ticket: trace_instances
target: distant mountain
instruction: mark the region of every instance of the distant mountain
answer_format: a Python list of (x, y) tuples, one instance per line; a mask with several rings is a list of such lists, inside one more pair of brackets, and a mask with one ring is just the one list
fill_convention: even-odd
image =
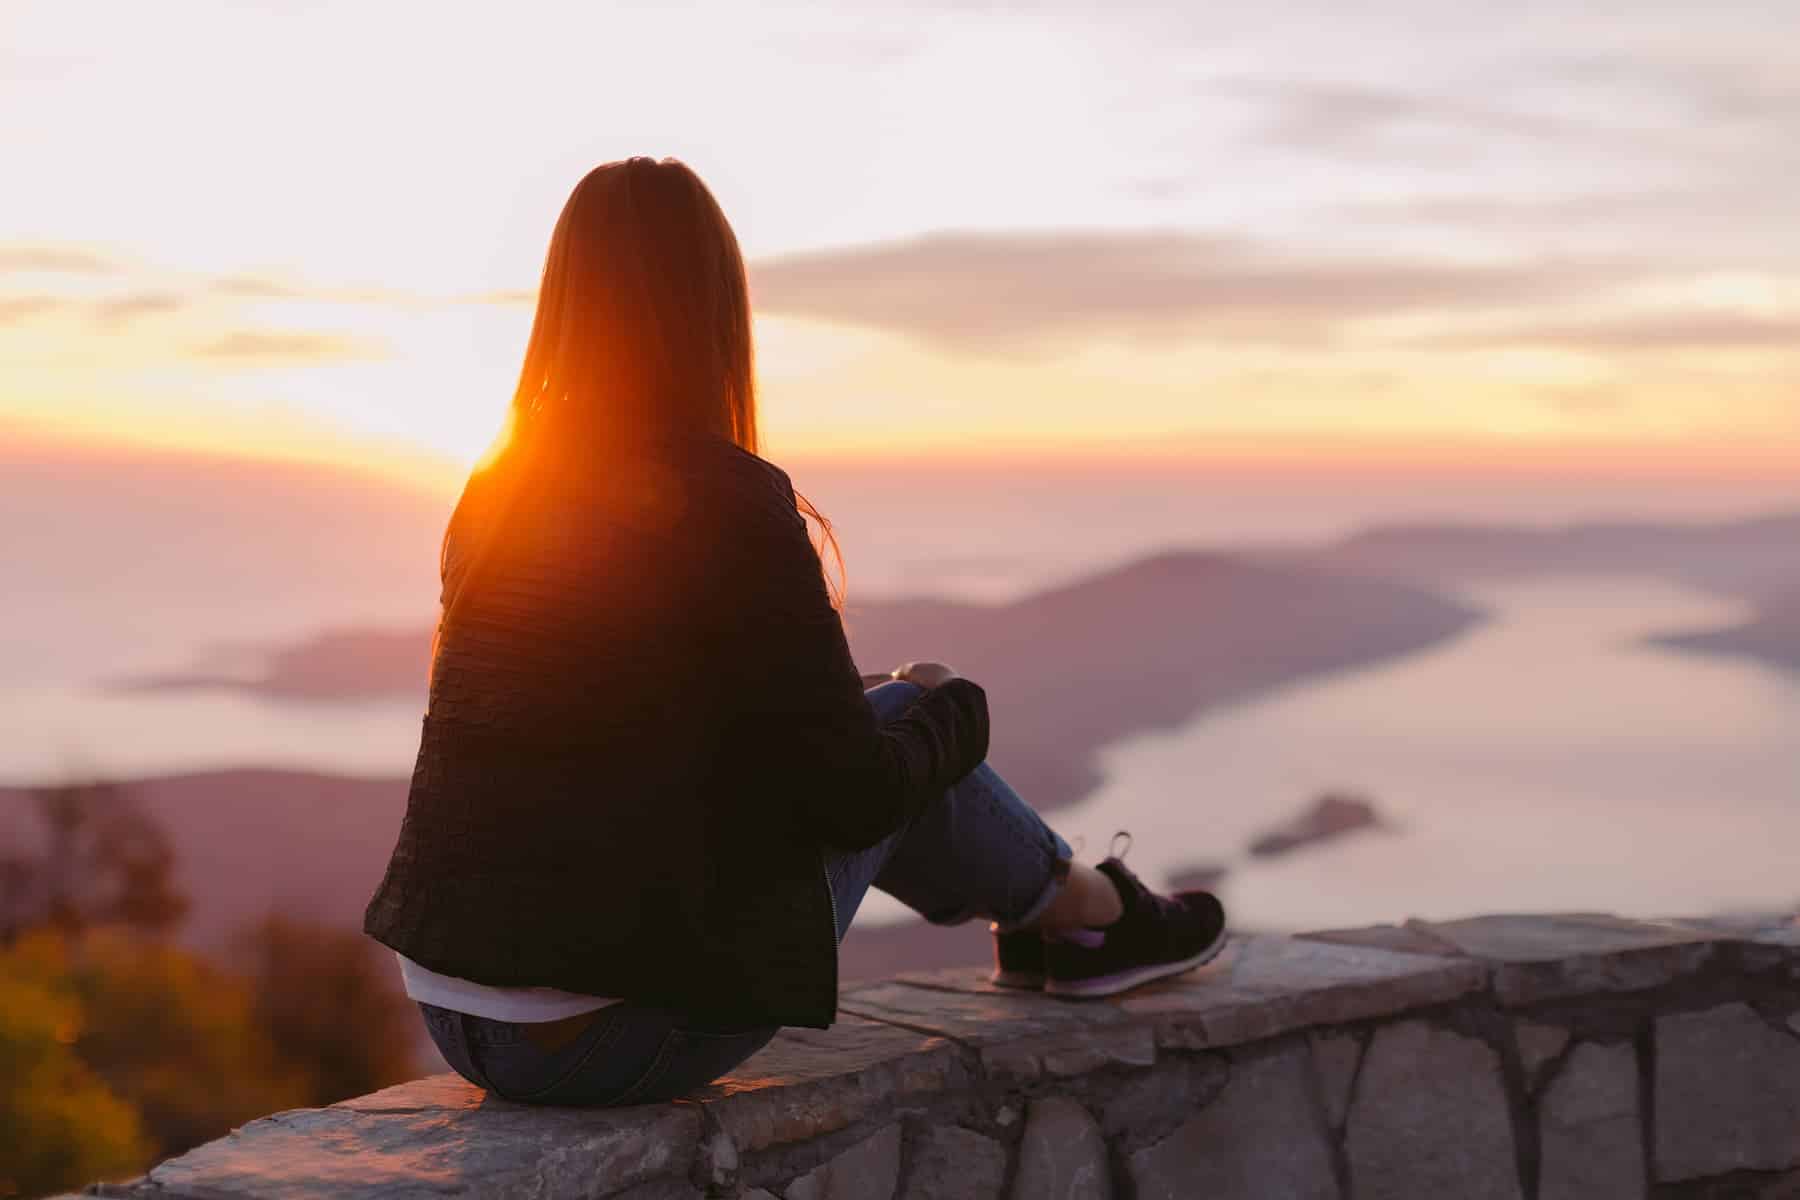
[(123, 691), (170, 691), (204, 689), (236, 690), (281, 700), (325, 702), (411, 695), (422, 698), (431, 654), (429, 630), (330, 630), (289, 645), (238, 648), (235, 668), (202, 664), (190, 670), (123, 677), (109, 682), (108, 687)]
[(1544, 529), (1444, 523), (1376, 527), (1304, 556), (1321, 564), (1423, 579), (1549, 573), (1627, 573), (1663, 575), (1740, 595), (1762, 597), (1800, 582), (1800, 512), (1744, 520), (1685, 524), (1637, 522), (1582, 523)]
[(1770, 597), (1761, 603), (1754, 618), (1739, 625), (1717, 630), (1670, 633), (1650, 639), (1653, 644), (1686, 651), (1744, 658), (1800, 673), (1800, 588)]
[(1093, 757), (1100, 746), (1133, 734), (1176, 727), (1204, 709), (1237, 703), (1287, 684), (1423, 649), (1466, 630), (1480, 615), (1421, 587), (1294, 564), (1274, 565), (1216, 553), (1166, 554), (1006, 605), (984, 606), (929, 601), (884, 603), (853, 607), (847, 618), (854, 651), (865, 670), (887, 670), (911, 658), (946, 660), (987, 688), (994, 717), (992, 760), (1035, 805), (1048, 810), (1081, 799), (1100, 781)]
[(1427, 524), (1374, 528), (1304, 556), (1306, 560), (1388, 577), (1435, 581), (1467, 577), (1598, 573), (1656, 575), (1713, 590), (1751, 602), (1758, 614), (1743, 625), (1718, 630), (1680, 631), (1647, 639), (1649, 644), (1677, 650), (1738, 656), (1783, 668), (1800, 669), (1800, 512), (1734, 521), (1686, 524), (1635, 522), (1587, 523), (1540, 530), (1498, 526)]
[[(1099, 782), (1092, 756), (1103, 744), (1134, 733), (1175, 727), (1203, 708), (1237, 702), (1278, 686), (1423, 648), (1464, 630), (1478, 615), (1421, 587), (1299, 565), (1272, 565), (1224, 555), (1185, 553), (1160, 556), (1006, 605), (988, 606), (923, 598), (854, 606), (846, 618), (854, 651), (864, 670), (885, 671), (912, 658), (948, 661), (988, 688), (995, 718), (993, 759), (1038, 806), (1049, 809), (1078, 800)], [(265, 650), (261, 664), (227, 674), (207, 669), (123, 681), (131, 688), (223, 687), (284, 700), (333, 701), (422, 692), (429, 632), (338, 631)]]

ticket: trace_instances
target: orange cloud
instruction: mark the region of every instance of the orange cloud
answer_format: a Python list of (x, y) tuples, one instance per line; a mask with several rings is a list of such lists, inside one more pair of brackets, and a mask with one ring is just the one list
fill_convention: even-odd
[(168, 314), (182, 310), (189, 303), (183, 296), (170, 292), (151, 291), (131, 293), (102, 300), (93, 305), (93, 315), (96, 324), (104, 329), (115, 330), (122, 328), (143, 317)]
[(247, 366), (303, 364), (337, 361), (359, 361), (387, 357), (385, 348), (334, 335), (303, 332), (255, 331), (246, 330), (229, 333), (195, 348), (193, 353), (204, 358), (223, 360)]
[(111, 274), (121, 269), (116, 261), (91, 250), (69, 247), (24, 244), (0, 247), (0, 272), (88, 274)]
[(56, 297), (44, 295), (26, 296), (0, 299), (0, 325), (20, 322), (55, 310), (61, 307), (64, 302)]
[(1502, 327), (1489, 331), (1448, 333), (1423, 339), (1426, 344), (1460, 348), (1524, 346), (1550, 347), (1600, 353), (1625, 351), (1757, 349), (1800, 350), (1800, 317), (1774, 318), (1735, 312), (1706, 311), (1646, 314), (1606, 320), (1554, 322)]

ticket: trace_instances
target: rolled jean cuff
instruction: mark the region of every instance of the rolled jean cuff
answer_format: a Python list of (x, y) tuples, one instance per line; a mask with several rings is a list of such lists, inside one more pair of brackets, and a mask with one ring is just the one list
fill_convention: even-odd
[(1012, 920), (995, 919), (994, 924), (997, 932), (1008, 933), (1035, 925), (1066, 885), (1072, 860), (1072, 850), (1057, 836), (1058, 856), (1051, 864), (1051, 876), (1038, 896), (1022, 915)]
[(1075, 853), (1054, 828), (1048, 833), (1055, 844), (1055, 853), (1049, 861), (1049, 877), (1025, 911), (1014, 918), (1007, 918), (998, 912), (983, 914), (973, 909), (964, 910), (951, 918), (932, 918), (932, 925), (960, 925), (964, 922), (982, 915), (994, 922), (994, 930), (1000, 934), (1008, 934), (1036, 924), (1069, 881), (1069, 864), (1075, 863)]

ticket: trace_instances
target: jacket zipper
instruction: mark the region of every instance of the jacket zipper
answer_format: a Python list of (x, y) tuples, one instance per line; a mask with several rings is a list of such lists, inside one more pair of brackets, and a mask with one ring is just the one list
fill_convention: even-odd
[(837, 998), (838, 978), (838, 913), (835, 898), (835, 893), (829, 873), (829, 864), (821, 852), (821, 878), (828, 901), (830, 948), (832, 971), (831, 989), (832, 993), (832, 1006), (835, 1012)]

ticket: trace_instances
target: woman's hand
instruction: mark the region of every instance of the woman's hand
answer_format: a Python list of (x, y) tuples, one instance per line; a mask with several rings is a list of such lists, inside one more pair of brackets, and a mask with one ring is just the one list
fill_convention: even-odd
[(893, 678), (909, 682), (926, 689), (936, 688), (953, 679), (958, 678), (958, 672), (942, 662), (920, 661), (905, 664), (893, 671)]

